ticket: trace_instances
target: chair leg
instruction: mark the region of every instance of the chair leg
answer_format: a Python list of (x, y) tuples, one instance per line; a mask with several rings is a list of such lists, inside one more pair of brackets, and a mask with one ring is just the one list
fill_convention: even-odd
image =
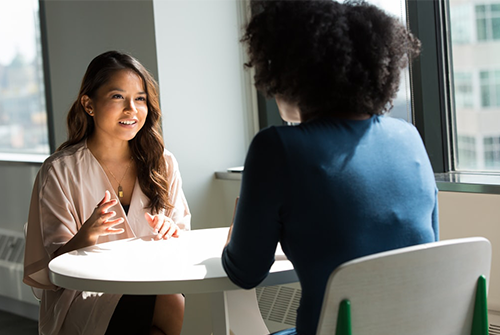
[(351, 322), (350, 300), (343, 300), (340, 304), (338, 313), (336, 331), (336, 335), (352, 335)]
[(472, 326), (471, 335), (488, 335), (489, 333), (488, 315), (487, 302), (487, 297), (486, 280), (483, 274), (482, 276), (478, 277), (476, 293), (474, 310)]

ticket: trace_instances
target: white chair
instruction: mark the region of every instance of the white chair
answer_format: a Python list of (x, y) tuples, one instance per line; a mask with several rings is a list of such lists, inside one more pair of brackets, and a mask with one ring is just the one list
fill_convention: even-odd
[[(32, 291), (33, 295), (38, 302), (41, 302), (41, 299), (43, 290), (39, 288), (37, 288), (30, 286)], [(25, 242), (26, 244), (27, 228), (28, 224), (27, 221), (24, 225), (24, 234)]]
[(404, 248), (380, 253), (356, 259), (345, 263), (333, 271), (328, 282), (318, 327), (317, 335), (470, 335), (488, 335), (487, 304), (487, 282), (489, 278), (491, 262), (491, 245), (487, 239), (477, 237), (443, 241)]

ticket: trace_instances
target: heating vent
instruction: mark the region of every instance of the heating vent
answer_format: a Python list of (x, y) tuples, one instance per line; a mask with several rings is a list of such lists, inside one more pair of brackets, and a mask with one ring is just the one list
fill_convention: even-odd
[(295, 326), (296, 316), (296, 311), (299, 305), (301, 294), (301, 289), (297, 289), (285, 286), (271, 286), (256, 289), (257, 298), (261, 314), (263, 319), (291, 326)]
[(11, 233), (8, 236), (4, 230), (0, 232), (0, 261), (5, 261), (11, 263), (23, 264), (24, 248), (24, 237)]
[(492, 324), (490, 324), (489, 331), (489, 335), (500, 335), (500, 325)]
[(23, 272), (24, 250), (25, 243), (24, 234), (19, 232), (0, 228), (0, 276), (1, 280), (0, 291), (0, 296), (2, 296), (36, 305), (38, 306), (38, 303), (34, 297), (31, 288), (22, 282)]

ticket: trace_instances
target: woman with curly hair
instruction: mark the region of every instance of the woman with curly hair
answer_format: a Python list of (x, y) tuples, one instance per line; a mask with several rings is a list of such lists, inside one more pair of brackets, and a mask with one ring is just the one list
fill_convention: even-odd
[(160, 126), (161, 111), (159, 107), (157, 84), (149, 72), (134, 58), (124, 53), (109, 51), (94, 58), (87, 68), (78, 96), (67, 116), (68, 138), (42, 165), (34, 184), (28, 221), (25, 260), (24, 283), (42, 290), (39, 323), (39, 334), (180, 334), (184, 310), (184, 299), (181, 295), (133, 296), (74, 291), (57, 287), (49, 281), (48, 264), (52, 258), (67, 252), (99, 243), (120, 239), (153, 235), (155, 239), (166, 239), (179, 236), (179, 232), (190, 228), (190, 213), (182, 189), (182, 183), (177, 163), (173, 155), (164, 149)]
[(242, 288), (254, 288), (268, 275), (278, 241), (294, 266), (301, 284), (302, 296), (297, 313), (296, 327), (281, 334), (315, 335), (328, 277), (337, 266), (349, 260), (374, 253), (438, 240), (437, 190), (431, 165), (417, 129), (405, 121), (383, 115), (390, 110), (399, 85), (400, 71), (419, 53), (420, 43), (398, 20), (376, 7), (361, 1), (350, 1), (342, 4), (331, 0), (308, 1), (253, 1), (252, 16), (242, 41), (248, 44), (249, 61), (246, 65), (255, 69), (255, 85), (266, 97), (275, 97), (282, 119), (301, 125), (272, 127), (261, 130), (253, 139), (247, 155), (239, 200), (227, 244), (223, 252), (223, 265), (230, 279)]

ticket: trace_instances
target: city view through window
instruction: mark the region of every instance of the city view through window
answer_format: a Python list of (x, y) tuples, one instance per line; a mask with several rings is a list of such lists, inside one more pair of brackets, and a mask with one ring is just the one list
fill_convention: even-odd
[(5, 154), (49, 154), (50, 149), (48, 139), (47, 116), (45, 97), (39, 21), (38, 0), (7, 1), (1, 0), (0, 5), (0, 56), (0, 155)]
[(457, 170), (480, 170), (485, 171), (500, 170), (500, 59), (498, 55), (500, 51), (500, 1), (470, 0), (449, 0), (452, 47), (452, 58), (455, 102), (456, 134), (456, 164)]

